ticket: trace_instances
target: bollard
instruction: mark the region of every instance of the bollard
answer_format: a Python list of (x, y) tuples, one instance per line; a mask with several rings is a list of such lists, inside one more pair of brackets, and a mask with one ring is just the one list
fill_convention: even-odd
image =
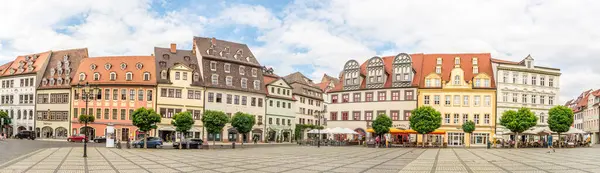
[(235, 149), (235, 142), (233, 142), (232, 145), (232, 149)]

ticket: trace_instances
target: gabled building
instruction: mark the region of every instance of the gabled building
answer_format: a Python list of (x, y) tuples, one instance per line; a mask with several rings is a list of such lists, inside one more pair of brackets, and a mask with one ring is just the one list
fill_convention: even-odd
[[(480, 54), (421, 54), (413, 55), (413, 57), (418, 56), (422, 59), (421, 78), (419, 82), (418, 101), (418, 106), (431, 106), (441, 113), (442, 119), (442, 124), (439, 130), (444, 131), (445, 135), (442, 139), (437, 138), (436, 142), (442, 141), (449, 146), (462, 146), (469, 142), (473, 146), (484, 146), (493, 138), (495, 133), (496, 103), (496, 89), (490, 53), (482, 53)], [(468, 134), (463, 132), (462, 125), (469, 120), (474, 122), (476, 127), (474, 133)], [(431, 138), (427, 138), (428, 142), (434, 142)]]
[(2, 84), (0, 90), (0, 110), (6, 111), (12, 119), (12, 123), (8, 128), (8, 134), (16, 135), (19, 131), (28, 130), (33, 131), (35, 128), (35, 118), (34, 114), (35, 110), (35, 100), (36, 90), (40, 82), (53, 51), (47, 51), (47, 52), (18, 56), (15, 60), (8, 64), (3, 65), (4, 69), (0, 75), (0, 81)]
[(325, 125), (324, 121), (325, 117), (324, 110), (323, 93), (321, 89), (315, 86), (315, 83), (300, 72), (295, 72), (284, 77), (283, 76), (284, 80), (288, 82), (292, 88), (292, 95), (295, 100), (297, 100), (295, 105), (296, 117), (296, 124), (306, 124), (319, 125), (323, 126)]
[[(114, 125), (117, 140), (124, 141), (128, 139), (137, 139), (139, 134), (143, 134), (132, 123), (132, 115), (135, 109), (143, 107), (150, 109), (155, 108), (156, 98), (156, 88), (157, 78), (154, 56), (114, 56), (110, 57), (103, 57), (85, 58), (80, 61), (80, 64), (76, 71), (74, 79), (70, 82), (72, 95), (71, 130), (72, 134), (83, 133), (84, 124), (78, 122), (78, 116), (83, 114), (95, 116), (95, 122), (88, 124), (89, 140), (99, 136), (104, 136), (106, 133), (106, 126), (110, 124)], [(84, 88), (77, 87), (87, 83), (93, 88), (98, 88), (98, 91), (92, 93), (87, 104), (88, 109), (86, 111), (86, 99), (89, 95), (83, 94)]]
[(251, 140), (255, 136), (262, 140), (265, 132), (265, 126), (258, 125), (258, 122), (264, 122), (264, 118), (266, 110), (265, 103), (265, 99), (266, 95), (264, 87), (262, 67), (250, 50), (247, 45), (213, 38), (194, 37), (193, 48), (193, 55), (196, 56), (200, 65), (200, 76), (206, 89), (205, 102), (205, 110), (211, 110), (222, 111), (231, 117), (237, 112), (242, 112), (255, 115), (257, 122), (250, 134), (245, 135), (241, 135), (229, 124), (224, 127), (224, 132), (213, 134), (207, 134), (207, 141), (225, 141), (223, 142), (236, 141), (240, 142), (243, 140), (247, 142)]
[(274, 71), (270, 68), (264, 70), (263, 74), (265, 85), (265, 89), (267, 94), (266, 99), (266, 117), (267, 141), (271, 141), (292, 142), (293, 134), (296, 123), (296, 117), (295, 100), (293, 97), (291, 85), (282, 78), (272, 72)]
[(156, 110), (162, 117), (161, 123), (157, 124), (157, 135), (164, 141), (170, 141), (175, 137), (179, 135), (175, 132), (176, 127), (171, 125), (172, 117), (178, 113), (187, 111), (191, 113), (195, 121), (194, 125), (185, 136), (188, 138), (203, 138), (203, 133), (201, 117), (204, 110), (204, 90), (202, 78), (200, 76), (200, 65), (195, 55), (193, 55), (191, 50), (183, 50), (177, 49), (177, 44), (171, 44), (169, 48), (163, 48), (155, 47), (154, 52), (156, 63), (156, 70), (155, 74), (160, 74), (157, 78), (157, 90), (159, 93), (156, 102)]
[(88, 51), (85, 47), (81, 49), (76, 49), (57, 51), (53, 51), (49, 59), (47, 67), (43, 73), (41, 80), (37, 87), (37, 99), (35, 109), (36, 109), (35, 130), (38, 138), (66, 138), (71, 134), (69, 129), (71, 129), (70, 119), (71, 111), (71, 82), (80, 63), (84, 59), (88, 58)]
[(600, 134), (600, 88), (599, 90), (592, 91), (588, 97), (588, 102), (587, 108), (584, 113), (583, 120), (583, 131), (593, 134), (591, 136), (591, 142), (595, 144), (596, 144), (600, 143), (599, 132)]
[(353, 129), (360, 134), (355, 137), (360, 137), (366, 135), (367, 128), (371, 128), (371, 123), (379, 115), (383, 114), (387, 115), (392, 119), (393, 127), (403, 129), (409, 129), (409, 122), (410, 112), (417, 107), (417, 90), (419, 82), (421, 79), (420, 71), (422, 62), (422, 55), (411, 55), (403, 53), (393, 56), (377, 57), (373, 57), (362, 63), (355, 60), (350, 60), (345, 63), (338, 83), (328, 93), (330, 97), (330, 103), (328, 106), (327, 127), (341, 127)]

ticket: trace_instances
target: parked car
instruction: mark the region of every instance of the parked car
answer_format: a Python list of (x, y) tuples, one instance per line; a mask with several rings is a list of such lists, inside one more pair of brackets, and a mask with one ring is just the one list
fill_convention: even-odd
[[(203, 142), (203, 140), (201, 139), (184, 139), (181, 143), (182, 145), (182, 149), (187, 149), (189, 142), (189, 148), (192, 149), (198, 149), (202, 146)], [(173, 145), (173, 147), (178, 149), (179, 147), (180, 142), (174, 142)]]
[(84, 140), (89, 141), (87, 137), (83, 134), (77, 134), (73, 135), (67, 138), (67, 141), (70, 142), (83, 142)]
[(36, 137), (34, 131), (22, 131), (18, 133), (15, 137), (19, 139), (27, 139), (34, 140)]
[(106, 143), (106, 137), (104, 136), (100, 136), (102, 137), (98, 137), (94, 139), (93, 138), (94, 143)]
[[(147, 140), (147, 147), (150, 148), (162, 148), (163, 143), (162, 139), (161, 139), (157, 137), (148, 137)], [(135, 141), (132, 144), (134, 148), (143, 148), (144, 146), (144, 140), (142, 139)]]

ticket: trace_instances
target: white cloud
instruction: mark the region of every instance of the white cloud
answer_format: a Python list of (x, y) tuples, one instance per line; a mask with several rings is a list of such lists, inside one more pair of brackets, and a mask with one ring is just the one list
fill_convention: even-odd
[[(561, 103), (589, 88), (600, 88), (600, 83), (588, 79), (594, 76), (599, 76), (600, 72), (592, 61), (600, 59), (594, 56), (600, 54), (598, 43), (600, 36), (600, 18), (594, 17), (600, 15), (596, 7), (600, 6), (600, 1), (487, 1), (473, 0), (457, 2), (451, 1), (405, 1), (393, 0), (371, 1), (333, 0), (329, 1), (297, 1), (288, 5), (283, 12), (271, 12), (266, 15), (263, 7), (246, 5), (237, 7), (239, 11), (255, 11), (261, 15), (252, 15), (226, 16), (233, 21), (245, 20), (258, 21), (267, 26), (280, 26), (275, 28), (267, 27), (257, 27), (262, 34), (257, 40), (265, 43), (252, 49), (263, 64), (274, 65), (277, 73), (284, 74), (297, 70), (291, 67), (298, 65), (310, 65), (315, 68), (313, 73), (307, 74), (316, 79), (321, 77), (323, 72), (336, 76), (349, 58), (363, 61), (370, 57), (378, 54), (389, 55), (401, 52), (446, 53), (475, 52), (490, 52), (496, 58), (519, 61), (530, 53), (535, 59), (537, 64), (561, 69), (563, 74), (561, 78)], [(381, 45), (392, 44), (391, 48), (380, 50)], [(237, 22), (237, 23), (256, 27), (255, 23)], [(277, 16), (276, 19), (263, 16)], [(298, 49), (305, 50), (297, 54)]]

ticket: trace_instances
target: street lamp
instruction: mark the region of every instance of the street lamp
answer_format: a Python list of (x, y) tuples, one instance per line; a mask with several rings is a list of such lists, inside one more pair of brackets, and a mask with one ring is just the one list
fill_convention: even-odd
[[(85, 103), (85, 109), (88, 114), (88, 102), (90, 101), (90, 97), (93, 97), (95, 92), (96, 92), (100, 89), (96, 86), (90, 86), (88, 82), (86, 82), (85, 85), (82, 86), (82, 85), (78, 83), (76, 87), (79, 89), (84, 88), (81, 90), (82, 94), (82, 99)], [(88, 129), (88, 120), (85, 120), (84, 123), (85, 134), (85, 138), (89, 138)], [(83, 157), (87, 157), (87, 139), (83, 139), (84, 143), (84, 153)], [(87, 115), (90, 116), (92, 115)]]

